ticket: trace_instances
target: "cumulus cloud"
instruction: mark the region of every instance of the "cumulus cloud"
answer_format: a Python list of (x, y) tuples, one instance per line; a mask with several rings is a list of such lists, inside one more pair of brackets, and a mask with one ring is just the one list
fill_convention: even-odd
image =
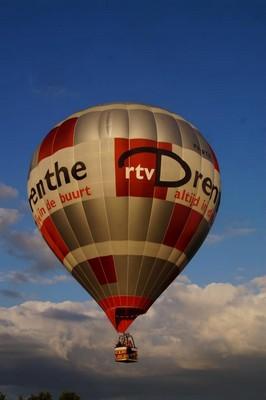
[(206, 243), (211, 244), (215, 244), (220, 242), (224, 240), (225, 236), (224, 234), (219, 234), (209, 233), (206, 239)]
[(30, 270), (23, 271), (19, 271), (13, 270), (15, 271), (10, 271), (6, 272), (0, 271), (0, 282), (7, 282), (13, 284), (22, 284), (29, 283), (41, 285), (54, 285), (58, 283), (67, 281), (67, 280), (71, 279), (70, 275), (55, 275), (51, 277), (48, 278), (40, 275)]
[[(55, 268), (59, 264), (49, 248), (44, 242), (44, 240), (38, 231), (18, 231), (14, 229), (9, 229), (2, 238), (3, 245), (7, 249), (8, 253), (18, 258), (22, 258), (28, 261), (31, 269), (32, 270), (39, 273), (46, 272)], [(15, 222), (18, 213), (14, 212), (13, 218)], [(9, 218), (12, 219), (12, 215), (10, 212)], [(0, 227), (1, 225), (1, 212), (0, 214)], [(8, 221), (8, 218), (5, 219)]]
[(18, 190), (10, 186), (6, 185), (5, 184), (0, 182), (0, 199), (13, 198), (17, 197), (18, 195)]
[(224, 240), (236, 237), (240, 237), (250, 235), (256, 232), (256, 229), (248, 227), (233, 227), (226, 229), (224, 232), (220, 233), (211, 233), (207, 236), (206, 243), (211, 244), (215, 244), (224, 241)]
[[(38, 230), (19, 230), (15, 224), (21, 219), (22, 215), (18, 209), (8, 208), (0, 208), (0, 248), (12, 257), (10, 259), (14, 258), (21, 261), (21, 265), (19, 270), (12, 269), (7, 265), (3, 265), (0, 274), (0, 284), (1, 282), (0, 295), (3, 298), (7, 298), (10, 300), (17, 300), (21, 301), (28, 298), (28, 284), (41, 285), (54, 285), (69, 279), (68, 275), (63, 273), (63, 270), (56, 258), (45, 243)], [(17, 284), (24, 284), (24, 288), (22, 294), (17, 288)], [(60, 267), (60, 273), (55, 273), (56, 269)]]
[(19, 300), (23, 298), (22, 294), (17, 291), (9, 289), (0, 289), (0, 293), (2, 296), (14, 299), (19, 299)]
[[(56, 304), (51, 302), (28, 302), (9, 308), (1, 307), (0, 342), (1, 361), (0, 374), (15, 385), (21, 385), (20, 389), (31, 390), (33, 386), (32, 373), (35, 367), (39, 371), (50, 370), (46, 378), (41, 374), (34, 377), (34, 383), (54, 391), (62, 389), (62, 373), (67, 378), (73, 389), (81, 392), (84, 400), (88, 398), (101, 399), (176, 399), (179, 395), (186, 399), (222, 399), (226, 398), (259, 399), (265, 395), (266, 351), (265, 339), (266, 321), (265, 313), (266, 305), (266, 277), (260, 277), (244, 285), (238, 285), (215, 283), (202, 287), (185, 280), (176, 281), (152, 307), (145, 316), (139, 317), (132, 329), (140, 354), (140, 362), (131, 366), (113, 363), (112, 349), (115, 342), (115, 334), (103, 313), (94, 302), (90, 301), (82, 303), (66, 302)], [(23, 366), (23, 382), (16, 379), (18, 369)], [(2, 377), (2, 384), (8, 383)], [(254, 387), (256, 387), (256, 397), (254, 397)], [(70, 369), (74, 372), (71, 378)]]
[(2, 234), (4, 230), (11, 225), (17, 222), (20, 217), (20, 214), (18, 210), (16, 209), (4, 208), (0, 208), (0, 231)]
[(244, 227), (235, 228), (237, 227), (228, 229), (228, 235), (233, 236), (244, 236), (252, 234), (256, 232), (256, 228)]
[(266, 276), (262, 276), (254, 278), (251, 282), (251, 284), (256, 286), (257, 287), (266, 289)]

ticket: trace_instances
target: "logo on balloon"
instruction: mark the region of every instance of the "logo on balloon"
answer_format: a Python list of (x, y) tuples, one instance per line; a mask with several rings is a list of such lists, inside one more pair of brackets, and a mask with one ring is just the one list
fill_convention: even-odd
[[(164, 187), (179, 187), (184, 185), (190, 180), (191, 176), (191, 170), (187, 163), (175, 153), (168, 150), (158, 148), (150, 147), (138, 147), (127, 151), (120, 156), (118, 163), (119, 168), (125, 167), (125, 161), (130, 157), (137, 154), (146, 153), (151, 153), (156, 155), (156, 167), (149, 170), (149, 168), (141, 167), (140, 163), (137, 167), (131, 166), (126, 166), (126, 179), (129, 179), (131, 173), (135, 173), (136, 179), (141, 180), (143, 179), (145, 175), (148, 180), (150, 180), (154, 173), (155, 177), (154, 185)], [(161, 180), (161, 169), (162, 159), (163, 155), (165, 157), (169, 157), (175, 160), (184, 171), (184, 177), (180, 179), (172, 181), (173, 180)], [(140, 175), (143, 170), (144, 175)]]
[[(219, 197), (219, 190), (212, 180), (209, 176), (204, 176), (199, 170), (191, 168), (188, 162), (172, 151), (172, 145), (165, 143), (158, 143), (156, 147), (150, 140), (152, 146), (147, 145), (149, 141), (144, 139), (134, 139), (130, 140), (122, 139), (116, 139), (116, 190), (117, 196), (134, 196), (147, 197), (166, 198), (167, 188), (179, 188), (189, 183), (191, 189), (200, 189), (215, 205)], [(165, 174), (171, 170), (171, 178)], [(168, 168), (163, 167), (168, 164)]]

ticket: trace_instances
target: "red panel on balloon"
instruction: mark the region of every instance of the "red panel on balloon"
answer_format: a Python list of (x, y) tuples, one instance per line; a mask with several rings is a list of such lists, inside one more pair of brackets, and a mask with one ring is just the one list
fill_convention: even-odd
[[(125, 179), (125, 168), (121, 168), (118, 166), (118, 162), (122, 154), (129, 150), (129, 141), (128, 139), (124, 139), (120, 138), (122, 139), (115, 139), (115, 162), (116, 184), (116, 192), (117, 196), (128, 196), (129, 192), (129, 180)], [(127, 159), (126, 164), (128, 165), (129, 161)]]
[(100, 284), (114, 283), (118, 281), (117, 280), (115, 269), (113, 256), (105, 256), (101, 257), (95, 258), (88, 260), (91, 267)]
[(196, 231), (203, 217), (200, 213), (190, 208), (180, 204), (175, 204), (174, 210), (172, 214), (168, 228), (163, 242), (164, 244), (172, 247), (176, 247), (178, 250), (183, 251), (185, 250)]
[[(164, 199), (166, 199), (168, 187), (160, 187), (158, 186), (154, 188), (154, 195), (153, 197), (160, 199), (166, 200)], [(170, 151), (172, 150), (172, 144), (168, 143), (163, 143), (159, 142), (158, 144), (158, 148), (163, 149)]]
[(110, 307), (132, 307), (136, 308), (145, 309), (145, 310), (150, 307), (151, 303), (151, 301), (147, 298), (143, 296), (138, 296), (123, 295), (119, 296), (111, 296), (100, 301), (99, 305), (105, 310)]
[(60, 126), (59, 126), (51, 130), (45, 138), (42, 143), (40, 149), (38, 157), (38, 162), (47, 157), (51, 155), (60, 149), (68, 147), (73, 146), (74, 140), (74, 130), (77, 118), (72, 118), (62, 123)]
[(189, 215), (182, 233), (178, 239), (178, 240), (175, 246), (178, 250), (185, 251), (186, 248), (192, 239), (194, 234), (195, 234), (203, 218), (203, 216), (199, 213), (194, 210), (191, 210), (191, 212)]
[(119, 332), (125, 332), (130, 325), (135, 319), (139, 315), (144, 314), (152, 304), (150, 300), (145, 297), (139, 296), (111, 296), (100, 301), (99, 304), (105, 312), (111, 322), (115, 328)]
[[(116, 149), (115, 153), (116, 159), (116, 175), (117, 189), (116, 191), (118, 196), (126, 196), (153, 197), (155, 179), (156, 161), (156, 154), (147, 152), (143, 148), (157, 148), (157, 142), (151, 140), (139, 139), (115, 139)], [(126, 155), (125, 151), (121, 151), (119, 150), (124, 147), (131, 151), (134, 149), (139, 149), (138, 153)], [(123, 155), (125, 157), (123, 162), (122, 159)], [(121, 140), (123, 144), (120, 144)], [(141, 151), (142, 147), (144, 151)]]
[(155, 198), (166, 199), (167, 187), (156, 187), (156, 178), (159, 173), (157, 163), (158, 159), (157, 148), (161, 149), (170, 150), (172, 149), (172, 145), (167, 143), (162, 143), (147, 139), (129, 139), (119, 138), (115, 140), (115, 157), (116, 179), (116, 192), (117, 196), (157, 197)]
[(56, 127), (49, 132), (42, 142), (40, 148), (38, 156), (38, 162), (39, 162), (43, 159), (51, 155), (52, 154), (52, 150), (53, 144), (57, 130), (58, 128)]
[(69, 252), (69, 250), (62, 238), (56, 227), (54, 223), (50, 217), (49, 217), (45, 219), (41, 228), (41, 232), (44, 238), (51, 249), (60, 260), (61, 262)]
[(55, 136), (55, 139), (53, 145), (53, 150), (52, 148), (53, 153), (63, 148), (73, 146), (74, 140), (74, 130), (77, 120), (77, 118), (71, 118), (64, 122), (59, 126)]
[(174, 248), (179, 237), (182, 233), (186, 223), (191, 210), (190, 208), (180, 204), (175, 204), (174, 208), (168, 227), (163, 243)]
[(214, 167), (218, 172), (220, 171), (218, 161), (214, 152), (211, 147), (212, 146), (209, 146), (211, 151), (212, 156), (212, 160)]

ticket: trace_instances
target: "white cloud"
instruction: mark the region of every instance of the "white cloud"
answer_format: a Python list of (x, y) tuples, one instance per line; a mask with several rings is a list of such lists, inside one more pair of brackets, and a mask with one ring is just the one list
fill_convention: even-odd
[(224, 232), (220, 233), (209, 233), (206, 239), (206, 243), (211, 244), (215, 244), (231, 238), (238, 237), (247, 236), (252, 234), (256, 232), (256, 228), (244, 227), (233, 227), (226, 229)]
[(24, 259), (27, 264), (23, 267), (27, 269), (18, 272), (12, 271), (5, 275), (0, 273), (0, 280), (3, 281), (5, 276), (6, 276), (7, 280), (20, 281), (24, 280), (32, 283), (47, 284), (52, 284), (56, 283), (60, 280), (67, 279), (59, 276), (47, 279), (42, 278), (40, 274), (42, 274), (52, 270), (59, 266), (59, 262), (45, 242), (41, 235), (37, 229), (28, 231), (16, 229), (14, 225), (18, 222), (22, 215), (18, 209), (8, 208), (0, 208), (0, 245), (8, 254), (17, 258)]
[(6, 272), (0, 271), (0, 282), (6, 282), (14, 284), (18, 284), (29, 283), (41, 285), (54, 285), (61, 282), (64, 282), (71, 279), (71, 275), (55, 275), (51, 277), (47, 278), (35, 273), (31, 271), (20, 271), (12, 270), (14, 271), (10, 271)]
[(0, 208), (0, 231), (2, 231), (8, 227), (8, 226), (13, 224), (17, 222), (20, 216), (20, 214), (18, 210), (17, 209), (5, 208)]
[(29, 261), (31, 269), (37, 272), (47, 272), (47, 271), (55, 268), (59, 264), (56, 258), (44, 241), (40, 234), (37, 230), (33, 231), (22, 231), (10, 230), (5, 236), (2, 240), (4, 240), (5, 247), (8, 249), (9, 253), (16, 257), (23, 258)]
[(225, 236), (224, 234), (215, 234), (212, 233), (208, 234), (208, 235), (206, 239), (206, 243), (211, 244), (215, 244), (220, 242), (224, 240)]
[(251, 282), (251, 284), (255, 285), (256, 287), (266, 289), (266, 276), (262, 276), (254, 278)]
[(191, 283), (190, 279), (185, 275), (184, 274), (180, 274), (176, 279), (179, 283), (180, 282), (187, 284)]
[(0, 199), (9, 198), (14, 198), (18, 196), (18, 190), (10, 186), (6, 185), (5, 184), (0, 182)]
[[(99, 307), (92, 300), (83, 303), (67, 302), (57, 303), (32, 301), (8, 308), (0, 308), (1, 321), (0, 326), (1, 343), (0, 352), (2, 363), (0, 370), (8, 371), (23, 362), (24, 384), (32, 385), (33, 370), (46, 367), (53, 372), (53, 386), (63, 373), (67, 375), (65, 369), (70, 367), (81, 391), (83, 379), (86, 387), (90, 387), (90, 395), (96, 399), (111, 399), (126, 398), (129, 388), (133, 399), (142, 399), (142, 387), (149, 387), (150, 398), (159, 399), (166, 390), (171, 391), (172, 395), (164, 398), (175, 398), (177, 388), (202, 390), (203, 380), (206, 386), (219, 380), (222, 393), (226, 390), (222, 384), (224, 377), (235, 376), (237, 388), (245, 395), (247, 390), (244, 376), (246, 372), (258, 389), (263, 382), (256, 373), (256, 369), (265, 371), (266, 359), (265, 333), (266, 327), (266, 288), (263, 283), (266, 277), (260, 277), (244, 285), (214, 283), (201, 287), (186, 280), (176, 281), (152, 307), (145, 316), (139, 317), (131, 330), (139, 348), (140, 362), (127, 368), (113, 362), (113, 348), (116, 338), (115, 332)], [(108, 395), (98, 394), (107, 386), (114, 388), (114, 383), (119, 389), (111, 389)], [(161, 382), (162, 374), (167, 390)], [(26, 363), (31, 359), (31, 367)], [(100, 386), (96, 390), (96, 381)], [(236, 398), (245, 398), (239, 394)], [(254, 366), (251, 374), (250, 365)], [(88, 386), (88, 381), (95, 384)]]
[[(136, 339), (143, 359), (138, 371), (143, 374), (146, 365), (145, 359), (158, 359), (167, 357), (169, 366), (193, 369), (218, 368), (221, 359), (228, 358), (235, 356), (262, 355), (266, 356), (266, 348), (264, 338), (266, 327), (265, 311), (266, 307), (266, 286), (261, 287), (259, 291), (254, 292), (249, 284), (236, 286), (231, 284), (213, 283), (203, 287), (190, 283), (180, 281), (173, 284), (168, 290), (153, 306), (146, 316), (140, 317), (135, 323)], [(85, 303), (66, 302), (57, 304), (49, 302), (29, 302), (10, 308), (1, 308), (1, 318), (12, 324), (13, 328), (9, 333), (34, 339), (47, 346), (47, 351), (55, 352), (58, 356), (68, 359), (86, 369), (92, 369), (103, 374), (108, 374), (113, 361), (111, 349), (115, 339), (115, 335), (108, 321), (95, 303), (89, 300)], [(100, 358), (75, 357), (75, 348), (82, 349), (86, 353), (99, 349)], [(160, 363), (150, 371), (160, 373)], [(4, 333), (9, 325), (0, 326), (0, 332)], [(57, 313), (61, 318), (56, 318)], [(149, 374), (149, 369), (144, 373)]]
[(256, 232), (256, 230), (255, 228), (245, 227), (236, 227), (232, 228), (229, 228), (227, 232), (228, 236), (244, 236), (252, 234)]

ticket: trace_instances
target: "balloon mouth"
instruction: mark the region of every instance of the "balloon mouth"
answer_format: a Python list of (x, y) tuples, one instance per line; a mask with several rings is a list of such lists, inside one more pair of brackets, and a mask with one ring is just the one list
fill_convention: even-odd
[(137, 296), (116, 296), (110, 297), (103, 300), (99, 303), (117, 332), (124, 333), (127, 329), (138, 316), (145, 313), (151, 305), (151, 301), (143, 297)]
[(124, 333), (131, 324), (137, 317), (138, 316), (145, 313), (145, 310), (136, 308), (121, 307), (123, 308), (118, 308), (106, 310), (106, 314), (116, 330), (120, 333)]

